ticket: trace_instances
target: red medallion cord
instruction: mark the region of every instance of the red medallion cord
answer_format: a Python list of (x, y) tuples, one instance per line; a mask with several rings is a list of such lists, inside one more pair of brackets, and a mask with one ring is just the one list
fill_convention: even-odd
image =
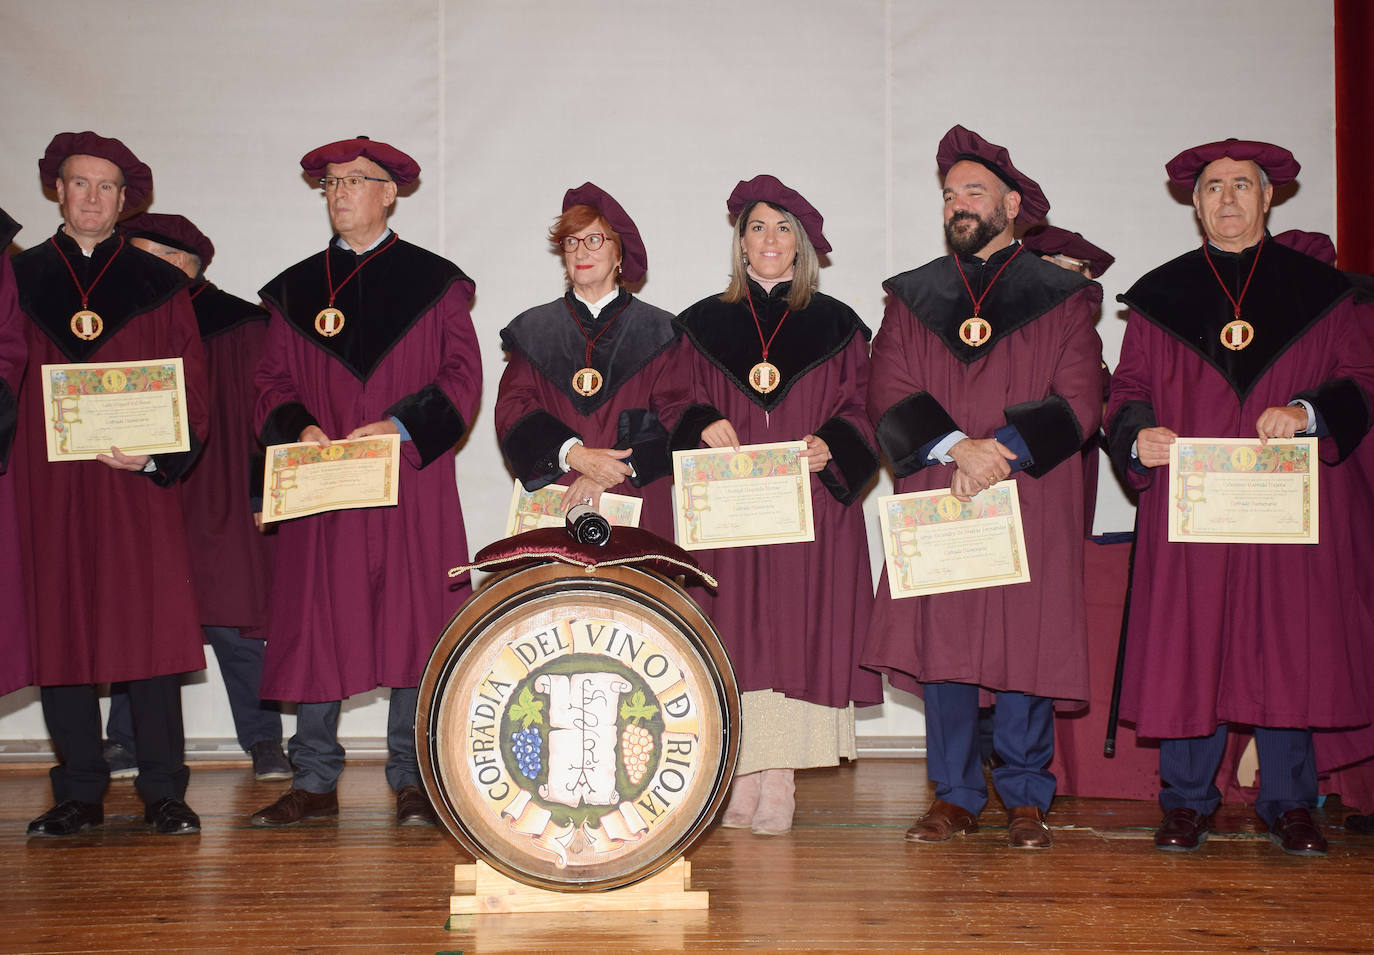
[(1255, 254), (1250, 271), (1242, 288), (1239, 297), (1233, 297), (1211, 259), (1207, 249), (1208, 242), (1204, 241), (1203, 246), (1204, 257), (1225, 294), (1233, 307), (1235, 320), (1240, 318), (1242, 303), (1254, 274), (1262, 248), (1264, 240), (1263, 234), (1257, 246)]
[(328, 307), (333, 308), (337, 293), (365, 266), (396, 242), (399, 235), (393, 231), (391, 239), (382, 246), (372, 255), (361, 261), (337, 287), (333, 286), (329, 251), (327, 248), (325, 260), (327, 284), (329, 288), (329, 296)]
[(994, 286), (1002, 273), (1026, 246), (1020, 245), (999, 269), (981, 295), (975, 298), (957, 255), (954, 256), (955, 263), (970, 299), (973, 303), (973, 318), (979, 318), (981, 305)]
[(88, 288), (83, 289), (76, 275), (74, 268), (61, 249), (53, 236), (49, 238), (63, 262), (67, 267), (81, 297), (82, 310), (87, 309), (90, 294), (121, 251), (124, 246), (125, 238), (121, 235), (119, 239), (119, 246)]

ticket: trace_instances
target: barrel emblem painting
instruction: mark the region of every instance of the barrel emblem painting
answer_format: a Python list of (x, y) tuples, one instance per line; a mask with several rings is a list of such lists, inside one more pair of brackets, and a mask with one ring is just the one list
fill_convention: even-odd
[(738, 744), (738, 696), (729, 664), (710, 625), (686, 594), (661, 577), (628, 568), (610, 568), (592, 577), (579, 569), (547, 565), (509, 575), (480, 591), (441, 637), (421, 685), (421, 766), (439, 815), (471, 852), (509, 875), (535, 885), (573, 890), (610, 888), (643, 878), (671, 862), (710, 821), (721, 799)]

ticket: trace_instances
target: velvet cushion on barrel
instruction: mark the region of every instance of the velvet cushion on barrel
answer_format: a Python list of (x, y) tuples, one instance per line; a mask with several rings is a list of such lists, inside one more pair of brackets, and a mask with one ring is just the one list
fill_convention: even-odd
[(480, 550), (470, 563), (450, 570), (449, 575), (454, 578), (470, 570), (503, 571), (546, 562), (559, 562), (582, 567), (590, 574), (601, 567), (628, 566), (651, 570), (667, 577), (685, 574), (689, 581), (716, 588), (716, 580), (702, 569), (691, 554), (674, 544), (643, 529), (631, 527), (613, 527), (610, 538), (603, 547), (576, 542), (562, 527), (536, 529), (496, 541)]

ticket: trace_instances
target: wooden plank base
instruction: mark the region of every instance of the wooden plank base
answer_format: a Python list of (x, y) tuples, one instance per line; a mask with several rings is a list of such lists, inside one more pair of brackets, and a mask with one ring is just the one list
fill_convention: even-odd
[(669, 911), (705, 909), (709, 907), (709, 892), (691, 891), (690, 864), (680, 857), (663, 871), (636, 884), (602, 892), (558, 892), (533, 887), (506, 877), (481, 860), (473, 864), (455, 865), (455, 894), (450, 901), (450, 913), (456, 915), (487, 913), (554, 912)]
[(1159, 853), (1150, 840), (1161, 813), (1154, 802), (1058, 798), (1048, 819), (1057, 845), (1045, 853), (1009, 850), (1004, 811), (995, 800), (983, 814), (981, 832), (939, 845), (906, 844), (902, 832), (933, 798), (922, 760), (868, 759), (838, 768), (798, 772), (796, 827), (785, 836), (754, 836), (747, 830), (712, 828), (689, 853), (693, 888), (710, 892), (709, 910), (448, 915), (456, 864), (473, 862), (442, 831), (397, 827), (381, 761), (350, 761), (341, 782), (339, 819), (278, 830), (252, 829), (247, 816), (274, 800), (286, 786), (254, 781), (247, 763), (194, 766), (188, 800), (202, 817), (201, 834), (168, 838), (148, 832), (134, 787), (118, 781), (107, 792), (104, 829), (62, 839), (25, 838), (25, 824), (52, 804), (45, 766), (0, 766), (0, 953), (405, 953), (738, 951), (742, 950), (1024, 952), (1366, 952), (1374, 948), (1374, 839), (1341, 829), (1346, 810), (1333, 803), (1316, 813), (1332, 845), (1326, 859), (1289, 858), (1271, 845), (1249, 806), (1227, 805), (1216, 815), (1212, 839), (1196, 854)]

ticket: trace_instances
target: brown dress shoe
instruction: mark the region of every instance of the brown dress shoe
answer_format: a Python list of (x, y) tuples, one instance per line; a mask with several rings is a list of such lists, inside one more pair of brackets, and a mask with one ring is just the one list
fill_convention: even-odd
[(905, 833), (905, 841), (918, 842), (942, 842), (950, 840), (956, 834), (975, 834), (979, 829), (977, 816), (957, 805), (938, 799), (936, 799), (929, 808)]
[(277, 801), (252, 815), (249, 822), (256, 827), (278, 827), (292, 825), (309, 818), (338, 816), (338, 807), (336, 791), (317, 794), (293, 787), (282, 795)]
[(1329, 845), (1306, 808), (1296, 808), (1285, 812), (1274, 821), (1270, 828), (1269, 837), (1271, 842), (1280, 847), (1285, 853), (1303, 856), (1326, 856)]
[(1009, 809), (1009, 821), (1008, 834), (1010, 847), (1022, 849), (1048, 849), (1054, 845), (1050, 830), (1045, 821), (1044, 812), (1036, 806), (1020, 806)]
[(427, 798), (421, 788), (415, 785), (405, 785), (396, 792), (396, 822), (398, 826), (432, 826), (437, 824), (437, 818)]
[(1345, 817), (1345, 828), (1349, 831), (1367, 835), (1374, 835), (1374, 813), (1369, 814), (1356, 814)]
[(1167, 851), (1195, 851), (1206, 842), (1208, 835), (1207, 817), (1195, 811), (1185, 808), (1177, 808), (1167, 812), (1160, 827), (1156, 832), (1154, 838), (1156, 848)]

